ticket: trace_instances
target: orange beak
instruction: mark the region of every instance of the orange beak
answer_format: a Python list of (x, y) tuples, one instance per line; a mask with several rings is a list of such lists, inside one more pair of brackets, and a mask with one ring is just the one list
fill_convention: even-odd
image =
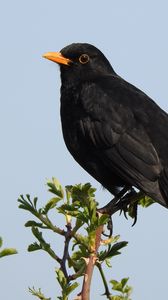
[(69, 65), (71, 62), (71, 60), (67, 58), (66, 58), (59, 52), (48, 52), (44, 54), (43, 57), (47, 59), (57, 63), (60, 64)]

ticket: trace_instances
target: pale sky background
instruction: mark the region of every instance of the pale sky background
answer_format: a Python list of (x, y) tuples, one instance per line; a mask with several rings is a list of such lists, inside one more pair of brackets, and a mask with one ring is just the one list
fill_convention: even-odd
[[(168, 78), (167, 74), (168, 66), (168, 1), (143, 0), (139, 1), (131, 0), (114, 0), (98, 1), (93, 0), (77, 1), (32, 0), (26, 1), (17, 0), (13, 1), (1, 1), (0, 18), (0, 80), (1, 84), (0, 93), (1, 104), (0, 117), (1, 142), (0, 169), (1, 194), (0, 225), (0, 234), (4, 239), (4, 246), (16, 247), (20, 254), (0, 259), (0, 298), (4, 300), (22, 300), (35, 299), (28, 292), (28, 286), (40, 287), (48, 297), (55, 299), (58, 294), (54, 270), (55, 266), (52, 260), (46, 253), (40, 252), (28, 253), (26, 249), (28, 244), (34, 241), (30, 230), (24, 227), (24, 223), (31, 217), (28, 213), (18, 209), (17, 201), (18, 195), (29, 193), (33, 196), (37, 195), (42, 203), (50, 197), (45, 188), (45, 179), (54, 176), (60, 179), (62, 185), (90, 182), (98, 189), (96, 194), (98, 202), (102, 205), (110, 199), (110, 194), (102, 191), (99, 184), (88, 175), (72, 158), (65, 147), (61, 131), (59, 112), (59, 91), (60, 85), (59, 68), (54, 64), (41, 58), (43, 52), (52, 51), (58, 51), (66, 45), (73, 42), (89, 42), (100, 48), (111, 62), (117, 73), (144, 91), (166, 110), (168, 110)], [(131, 223), (122, 216), (116, 215), (114, 223), (115, 234), (121, 234), (121, 240), (129, 241), (128, 247), (122, 250), (123, 254), (114, 259), (113, 268), (108, 271), (108, 279), (114, 278), (119, 280), (123, 277), (130, 277), (129, 283), (135, 288), (131, 300), (166, 299), (167, 294), (168, 262), (167, 258), (168, 248), (168, 210), (155, 203), (151, 208), (139, 210), (137, 225), (132, 228)], [(98, 284), (99, 277), (95, 272), (92, 294), (94, 289), (94, 299), (106, 299), (99, 295), (104, 292), (103, 286)], [(56, 246), (59, 247), (59, 241), (56, 239)]]

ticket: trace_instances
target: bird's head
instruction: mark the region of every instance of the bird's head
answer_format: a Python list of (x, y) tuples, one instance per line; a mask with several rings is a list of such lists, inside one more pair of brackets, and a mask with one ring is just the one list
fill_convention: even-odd
[(62, 84), (66, 84), (73, 85), (79, 82), (89, 80), (102, 75), (111, 74), (115, 72), (109, 62), (101, 51), (94, 46), (90, 44), (86, 43), (74, 43), (63, 48), (60, 52), (49, 52), (43, 55), (43, 57), (59, 64), (60, 65)]

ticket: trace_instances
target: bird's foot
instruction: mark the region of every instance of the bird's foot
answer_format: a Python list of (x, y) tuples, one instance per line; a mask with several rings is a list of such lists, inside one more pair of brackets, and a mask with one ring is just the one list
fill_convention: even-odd
[[(121, 200), (120, 198), (121, 204), (120, 215), (123, 212), (126, 219), (128, 219), (127, 214), (132, 218), (134, 219), (134, 221), (132, 225), (133, 227), (136, 224), (137, 220), (138, 206), (139, 196), (139, 192), (137, 192), (132, 188)], [(138, 198), (137, 196), (138, 194)], [(122, 205), (123, 203), (123, 207)]]
[(109, 216), (109, 220), (107, 224), (107, 227), (108, 233), (103, 232), (102, 234), (106, 237), (110, 238), (112, 236), (113, 232), (113, 225), (112, 216)]
[(108, 214), (110, 219), (109, 220), (107, 227), (107, 228), (109, 232), (108, 234), (104, 233), (102, 234), (107, 237), (111, 237), (113, 233), (113, 226), (112, 215), (117, 211), (122, 209), (118, 206), (122, 198), (127, 193), (128, 189), (128, 187), (126, 187), (124, 188), (119, 193), (119, 194), (112, 199), (107, 205), (101, 208), (97, 209), (98, 212), (102, 214)]
[(99, 212), (103, 214), (108, 214), (111, 218), (111, 219), (107, 227), (108, 228), (110, 232), (108, 236), (110, 235), (111, 237), (113, 230), (112, 216), (115, 212), (120, 211), (121, 214), (123, 212), (125, 217), (127, 218), (127, 214), (134, 219), (133, 225), (131, 226), (134, 226), (137, 220), (138, 203), (140, 198), (141, 198), (143, 194), (144, 193), (135, 191), (135, 189), (131, 188), (132, 189), (125, 188), (115, 197), (105, 206), (97, 210)]
[(117, 211), (122, 209), (123, 205), (123, 202), (121, 201), (127, 194), (127, 192), (131, 189), (127, 187), (124, 187), (108, 204), (101, 208), (97, 209), (97, 211), (103, 214), (107, 214), (111, 216)]

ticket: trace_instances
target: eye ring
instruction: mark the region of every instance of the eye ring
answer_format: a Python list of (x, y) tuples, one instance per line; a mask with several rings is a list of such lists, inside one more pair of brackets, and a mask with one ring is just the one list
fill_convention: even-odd
[(85, 64), (89, 62), (89, 58), (90, 59), (88, 54), (83, 54), (79, 57), (79, 61), (81, 64)]

